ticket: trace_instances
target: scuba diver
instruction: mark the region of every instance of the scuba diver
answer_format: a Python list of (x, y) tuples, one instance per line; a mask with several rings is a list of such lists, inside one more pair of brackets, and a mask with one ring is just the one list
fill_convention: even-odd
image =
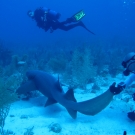
[[(90, 33), (95, 35), (94, 33), (87, 28), (81, 20), (85, 15), (85, 14), (82, 9), (81, 11), (80, 11), (71, 17), (66, 19), (68, 20), (61, 22), (58, 21), (61, 15), (62, 14), (60, 14), (53, 10), (43, 7), (40, 8), (36, 9), (34, 12), (30, 10), (27, 13), (28, 16), (33, 19), (37, 22), (37, 26), (40, 28), (44, 29), (46, 31), (50, 30), (50, 32), (51, 34), (54, 30), (59, 29), (66, 31), (67, 31), (74, 28), (78, 26), (80, 26), (84, 28), (89, 32), (90, 32)], [(72, 23), (74, 24), (69, 24)]]
[[(118, 85), (119, 89), (123, 90), (124, 89), (130, 85), (134, 80), (135, 82), (135, 52), (131, 52), (127, 54), (124, 59), (122, 63), (122, 65), (125, 69), (123, 72), (123, 73), (125, 76), (129, 76), (124, 82), (120, 82)], [(131, 112), (128, 112), (128, 115), (129, 119), (132, 119), (130, 120), (135, 121), (135, 110)], [(132, 96), (134, 101), (135, 101), (135, 92)]]

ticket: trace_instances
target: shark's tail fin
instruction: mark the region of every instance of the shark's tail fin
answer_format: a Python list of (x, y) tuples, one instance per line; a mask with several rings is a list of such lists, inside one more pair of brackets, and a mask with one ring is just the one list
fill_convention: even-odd
[[(70, 89), (66, 92), (65, 97), (66, 99), (72, 101), (77, 102), (74, 96), (73, 88), (68, 88)], [(71, 117), (74, 119), (77, 117), (77, 111), (70, 108), (66, 108)]]
[(92, 99), (81, 102), (78, 102), (76, 106), (78, 107), (77, 111), (86, 115), (94, 115), (100, 112), (101, 111), (112, 101), (114, 94), (108, 89), (107, 91), (100, 95)]

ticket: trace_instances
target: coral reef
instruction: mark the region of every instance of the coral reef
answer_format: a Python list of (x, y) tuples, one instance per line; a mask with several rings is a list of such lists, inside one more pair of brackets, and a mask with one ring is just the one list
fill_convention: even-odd
[(22, 77), (21, 73), (12, 74), (11, 76), (8, 76), (5, 74), (3, 67), (1, 71), (3, 75), (0, 78), (0, 133), (3, 135), (3, 134), (8, 134), (8, 132), (6, 133), (6, 131), (4, 131), (5, 120), (7, 116), (10, 109), (10, 107), (11, 103), (17, 100), (18, 99), (16, 94), (15, 93), (16, 90), (19, 86), (22, 81)]
[(5, 48), (3, 43), (1, 41), (0, 46), (0, 65), (4, 67), (10, 64), (12, 56), (12, 53), (9, 49)]
[(77, 49), (73, 52), (72, 59), (69, 66), (67, 70), (68, 72), (65, 73), (64, 77), (67, 82), (72, 86), (70, 87), (80, 87), (84, 89), (86, 89), (86, 85), (89, 81), (90, 78), (94, 78), (96, 75), (97, 71), (97, 67), (93, 65), (93, 55), (92, 57), (90, 48), (86, 47), (86, 48), (83, 49), (85, 50), (81, 50)]
[(61, 124), (55, 123), (51, 123), (49, 126), (49, 131), (55, 132), (56, 133), (60, 133), (62, 129), (60, 125)]
[(25, 131), (24, 135), (34, 135), (33, 128), (34, 130), (34, 126), (30, 128), (27, 128), (26, 133)]
[(8, 90), (8, 87), (5, 87), (4, 81), (1, 77), (0, 79), (0, 133), (3, 134), (4, 134), (4, 130), (5, 120), (7, 116), (10, 109), (10, 104), (16, 100), (17, 98), (16, 94), (13, 93)]
[(49, 69), (54, 72), (57, 73), (61, 73), (65, 72), (67, 62), (68, 62), (66, 57), (65, 56), (61, 54), (62, 55), (60, 55), (56, 57), (56, 56), (52, 58), (51, 57), (47, 64), (48, 69)]

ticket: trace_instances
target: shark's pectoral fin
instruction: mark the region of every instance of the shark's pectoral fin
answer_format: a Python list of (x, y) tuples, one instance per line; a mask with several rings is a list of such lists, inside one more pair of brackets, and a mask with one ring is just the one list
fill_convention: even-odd
[(51, 98), (47, 98), (49, 99), (46, 101), (45, 107), (51, 105), (55, 103), (57, 103), (57, 101)]
[(73, 119), (76, 119), (77, 115), (77, 111), (69, 108), (66, 108), (68, 112)]

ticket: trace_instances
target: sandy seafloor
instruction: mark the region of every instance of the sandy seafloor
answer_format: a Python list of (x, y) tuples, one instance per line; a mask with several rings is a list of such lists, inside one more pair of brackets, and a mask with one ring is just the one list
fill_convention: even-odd
[[(135, 110), (135, 103), (129, 94), (123, 92), (119, 95), (115, 96), (113, 101), (102, 111), (96, 115), (94, 116), (90, 116), (84, 115), (80, 113), (77, 113), (77, 119), (72, 119), (65, 108), (59, 104), (58, 103), (47, 107), (45, 108), (44, 106), (46, 99), (44, 96), (33, 98), (28, 101), (18, 101), (12, 104), (11, 109), (10, 107), (9, 115), (7, 116), (4, 129), (7, 130), (13, 131), (16, 135), (22, 135), (27, 131), (25, 130), (32, 128), (33, 126), (33, 130), (34, 135), (57, 135), (55, 134), (62, 135), (123, 135), (123, 131), (127, 131), (127, 135), (135, 135), (135, 122), (131, 121), (127, 116), (127, 112), (129, 112)], [(108, 86), (104, 87), (101, 87), (101, 90), (99, 90), (95, 93), (86, 92), (86, 93), (82, 91), (84, 90), (76, 89), (75, 92), (75, 96), (78, 102), (79, 101), (83, 101), (94, 97), (102, 93), (102, 92), (107, 90), (109, 85), (113, 83), (115, 81), (118, 83), (125, 79), (126, 78), (122, 78), (122, 75), (120, 75), (115, 78), (109, 78), (109, 84)], [(52, 124), (57, 123), (61, 126), (62, 129), (60, 133), (56, 133), (51, 130), (50, 129), (50, 125), (54, 125)], [(92, 85), (88, 85), (89, 89)], [(26, 116), (26, 119), (21, 117)], [(66, 90), (66, 87), (64, 87), (64, 90)]]

